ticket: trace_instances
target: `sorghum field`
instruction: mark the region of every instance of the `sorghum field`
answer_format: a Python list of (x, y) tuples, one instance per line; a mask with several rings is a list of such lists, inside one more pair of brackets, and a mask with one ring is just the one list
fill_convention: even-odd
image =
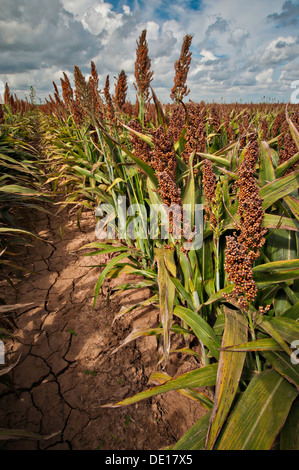
[[(41, 105), (17, 98), (6, 85), (4, 103), (0, 108), (0, 283), (0, 331), (5, 360), (0, 369), (1, 448), (10, 449), (126, 449), (217, 450), (299, 450), (299, 325), (298, 193), (299, 181), (299, 105), (280, 103), (240, 104), (194, 103), (188, 99), (187, 77), (191, 61), (191, 36), (185, 35), (180, 56), (174, 66), (174, 82), (169, 86), (170, 103), (162, 105), (151, 86), (152, 72), (145, 29), (137, 41), (135, 69), (136, 104), (127, 101), (127, 75), (122, 69), (112, 87), (108, 75), (103, 90), (99, 90), (99, 75), (93, 62), (88, 80), (76, 65), (73, 78), (64, 74), (59, 88), (53, 81), (54, 93)], [(150, 209), (162, 206), (170, 210), (168, 238), (152, 230)], [(203, 222), (196, 232), (202, 242), (192, 248), (192, 230), (195, 225), (195, 207), (203, 208)], [(131, 210), (125, 218), (121, 212), (120, 199)], [(173, 207), (191, 209), (187, 219)], [(110, 231), (115, 217), (119, 220), (114, 233)], [(108, 237), (96, 237), (96, 226)], [(178, 237), (174, 227), (183, 221)]]

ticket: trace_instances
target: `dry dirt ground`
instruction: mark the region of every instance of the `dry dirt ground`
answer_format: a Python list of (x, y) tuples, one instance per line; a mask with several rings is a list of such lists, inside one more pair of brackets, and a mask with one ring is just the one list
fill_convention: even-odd
[[(129, 334), (134, 329), (144, 329), (158, 325), (158, 310), (151, 308), (136, 311), (111, 324), (122, 306), (133, 304), (149, 295), (146, 289), (126, 292), (107, 303), (107, 295), (114, 285), (122, 283), (124, 279), (106, 280), (95, 308), (92, 308), (94, 287), (102, 268), (89, 266), (105, 261), (108, 257), (82, 257), (77, 250), (87, 243), (96, 241), (94, 230), (95, 221), (92, 213), (83, 213), (81, 219), (81, 232), (78, 228), (76, 214), (66, 209), (57, 216), (38, 211), (31, 212), (24, 221), (27, 227), (51, 243), (38, 242), (28, 247), (24, 256), (17, 261), (36, 274), (24, 274), (14, 279), (16, 290), (2, 282), (0, 296), (8, 304), (33, 303), (25, 308), (17, 310), (1, 321), (13, 334), (13, 339), (5, 340), (6, 360), (8, 364), (19, 361), (9, 374), (12, 383), (0, 384), (0, 427), (33, 431), (44, 435), (57, 434), (48, 440), (28, 440), (0, 441), (2, 449), (144, 450), (157, 450), (175, 443), (205, 412), (201, 405), (175, 392), (160, 395), (127, 407), (113, 408), (101, 408), (104, 404), (116, 402), (148, 388), (148, 381), (151, 374), (157, 370), (157, 342), (155, 336), (135, 340), (115, 353), (111, 353)], [(171, 377), (198, 367), (196, 359), (191, 356), (173, 357), (165, 370)]]

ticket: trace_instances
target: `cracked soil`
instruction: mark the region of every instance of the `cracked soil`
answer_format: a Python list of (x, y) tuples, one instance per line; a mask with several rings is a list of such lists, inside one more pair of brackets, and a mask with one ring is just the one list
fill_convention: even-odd
[[(86, 212), (81, 215), (81, 231), (77, 225), (76, 214), (65, 208), (58, 216), (33, 210), (23, 222), (26, 226), (48, 242), (34, 242), (27, 247), (25, 253), (18, 258), (18, 264), (35, 273), (18, 274), (7, 272), (13, 279), (15, 289), (1, 281), (1, 296), (7, 304), (31, 304), (1, 319), (2, 325), (12, 333), (11, 339), (5, 340), (6, 365), (18, 361), (5, 382), (0, 384), (0, 420), (2, 428), (21, 429), (54, 436), (46, 440), (31, 440), (27, 439), (0, 441), (3, 449), (138, 450), (160, 449), (174, 443), (206, 412), (199, 404), (175, 392), (169, 392), (128, 407), (112, 408), (101, 408), (104, 404), (117, 402), (147, 388), (150, 375), (157, 370), (157, 342), (155, 337), (147, 337), (130, 342), (115, 353), (110, 353), (135, 329), (146, 329), (158, 325), (159, 313), (154, 307), (138, 309), (114, 322), (114, 318), (122, 307), (137, 303), (150, 295), (148, 289), (129, 290), (108, 301), (108, 294), (114, 286), (135, 279), (130, 276), (105, 281), (102, 291), (93, 310), (93, 293), (101, 268), (90, 266), (106, 262), (109, 255), (85, 257), (78, 251), (84, 244), (96, 241), (93, 214)], [(173, 355), (165, 371), (173, 377), (199, 366), (193, 356), (180, 357)]]

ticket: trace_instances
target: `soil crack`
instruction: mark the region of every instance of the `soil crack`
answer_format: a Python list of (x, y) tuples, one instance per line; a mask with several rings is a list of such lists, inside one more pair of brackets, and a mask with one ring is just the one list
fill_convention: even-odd
[[(106, 256), (93, 257), (90, 263), (88, 258), (78, 255), (79, 248), (88, 243), (96, 241), (94, 230), (94, 214), (82, 212), (80, 224), (82, 231), (78, 229), (76, 216), (65, 209), (56, 216), (49, 214), (35, 216), (34, 227), (36, 232), (52, 243), (41, 242), (29, 248), (23, 262), (25, 268), (32, 267), (37, 274), (29, 274), (19, 280), (15, 291), (8, 286), (3, 288), (11, 303), (34, 303), (12, 317), (13, 339), (7, 342), (6, 347), (11, 362), (20, 357), (18, 364), (11, 372), (12, 384), (6, 383), (0, 384), (0, 412), (1, 426), (11, 428), (19, 427), (45, 435), (60, 432), (48, 441), (7, 441), (4, 448), (13, 449), (159, 449), (174, 442), (174, 437), (181, 435), (203, 414), (203, 410), (183, 396), (178, 402), (176, 391), (165, 402), (163, 397), (146, 400), (127, 408), (101, 408), (102, 404), (115, 402), (147, 388), (148, 379), (157, 368), (157, 346), (155, 337), (148, 337), (128, 344), (111, 356), (111, 351), (122, 342), (134, 328), (142, 329), (152, 327), (157, 322), (157, 310), (145, 309), (143, 315), (125, 317), (112, 325), (114, 318), (126, 302), (134, 303), (146, 298), (146, 290), (133, 290), (108, 301), (109, 292), (119, 284), (130, 281), (130, 277), (110, 280), (93, 309), (93, 292), (101, 269), (87, 266), (104, 263)], [(177, 412), (184, 413), (184, 406), (190, 415), (185, 420)]]

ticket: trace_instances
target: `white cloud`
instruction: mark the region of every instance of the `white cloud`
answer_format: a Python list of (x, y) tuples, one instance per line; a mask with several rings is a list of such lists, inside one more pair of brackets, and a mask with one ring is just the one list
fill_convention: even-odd
[(248, 33), (247, 29), (240, 28), (236, 28), (231, 32), (229, 37), (228, 42), (235, 46), (240, 47), (241, 47), (245, 44), (244, 43), (249, 36), (249, 31)]
[(79, 0), (61, 0), (64, 9), (69, 12), (73, 14), (78, 20), (83, 21), (85, 15), (88, 10), (88, 9), (92, 8), (96, 9), (97, 6), (101, 3), (103, 3), (103, 0), (83, 0), (85, 1)]
[(256, 79), (257, 83), (261, 85), (262, 86), (268, 86), (273, 80), (272, 76), (273, 74), (273, 68), (271, 68), (266, 70), (265, 70), (258, 74), (257, 73)]
[(106, 37), (103, 41), (104, 44), (107, 44), (111, 38), (112, 35), (117, 29), (123, 25), (125, 14), (118, 14), (112, 11), (112, 5), (105, 3), (100, 4), (95, 8), (92, 7), (87, 10), (84, 16), (84, 21), (85, 25), (87, 25), (90, 32), (95, 35), (99, 34), (106, 33)]
[(299, 52), (299, 45), (297, 42), (297, 38), (292, 36), (282, 37), (284, 36), (280, 36), (269, 43), (267, 46), (263, 54), (262, 53), (261, 61), (266, 64), (277, 64), (289, 60), (291, 60), (297, 56)]
[[(52, 91), (52, 79), (58, 82), (63, 70), (71, 74), (76, 63), (86, 75), (89, 71), (90, 61), (94, 59), (100, 78), (100, 86), (104, 86), (106, 75), (110, 75), (111, 82), (122, 68), (126, 71), (131, 85), (134, 81), (134, 69), (136, 42), (142, 30), (146, 28), (150, 55), (154, 72), (153, 88), (157, 87), (161, 99), (168, 101), (174, 74), (174, 62), (178, 58), (184, 34), (192, 34), (192, 61), (188, 81), (191, 90), (190, 99), (196, 100), (226, 97), (235, 99), (255, 96), (257, 100), (264, 95), (265, 89), (277, 99), (287, 99), (290, 80), (297, 79), (299, 47), (295, 2), (282, 0), (251, 0), (250, 4), (245, 0), (219, 0), (199, 2), (199, 10), (188, 8), (187, 3), (180, 0), (150, 0), (136, 0), (128, 6), (126, 1), (82, 0), (14, 0), (1, 0), (0, 37), (0, 80), (9, 82), (13, 91), (23, 93), (33, 84), (39, 96), (43, 97)], [(135, 89), (130, 86), (130, 99), (135, 100)]]
[(204, 49), (200, 51), (200, 55), (203, 57), (202, 60), (203, 64), (205, 62), (217, 60), (217, 57), (212, 53), (214, 52), (210, 51)]

